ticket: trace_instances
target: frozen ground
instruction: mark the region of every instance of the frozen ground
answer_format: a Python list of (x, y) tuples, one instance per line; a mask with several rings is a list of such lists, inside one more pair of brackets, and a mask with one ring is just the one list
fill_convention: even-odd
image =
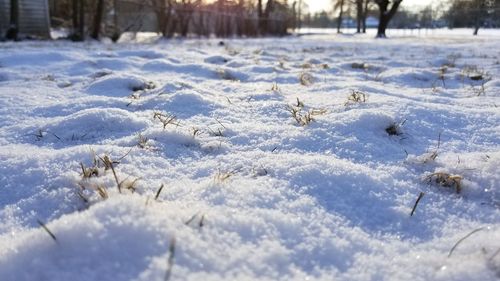
[[(500, 109), (500, 36), (436, 35), (375, 40), (371, 37), (318, 35), (279, 39), (228, 40), (221, 47), (216, 40), (197, 40), (110, 44), (54, 42), (2, 43), (0, 47), (0, 279), (4, 281), (41, 280), (480, 280), (495, 280), (500, 277)], [(425, 192), (411, 218), (410, 213), (420, 192)], [(54, 241), (38, 220), (56, 237)]]

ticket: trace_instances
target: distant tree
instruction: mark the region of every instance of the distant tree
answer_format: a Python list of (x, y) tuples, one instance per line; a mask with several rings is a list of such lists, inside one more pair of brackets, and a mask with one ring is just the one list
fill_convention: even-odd
[(262, 33), (263, 33), (265, 28), (264, 19), (263, 7), (262, 0), (258, 0), (257, 7), (258, 20), (259, 32)]
[(488, 14), (488, 7), (490, 7), (491, 6), (493, 1), (489, 0), (474, 0), (472, 4), (471, 11), (472, 16), (474, 19), (474, 30), (473, 35), (477, 35), (480, 27), (484, 24), (487, 18)]
[(366, 23), (366, 19), (367, 21), (368, 14), (370, 10), (370, 2), (371, 4), (372, 0), (364, 0), (364, 5), (362, 17), (362, 25), (363, 33), (366, 33), (366, 27), (367, 29)]
[(374, 1), (378, 6), (380, 15), (379, 16), (379, 23), (377, 33), (377, 38), (385, 38), (386, 36), (386, 30), (390, 21), (396, 13), (399, 6), (403, 0), (374, 0)]
[(72, 24), (72, 31), (69, 37), (72, 41), (83, 41), (85, 37), (84, 31), (85, 25), (85, 15), (84, 0), (72, 0), (71, 6), (72, 14), (71, 12)]
[(94, 17), (93, 27), (92, 32), (90, 36), (94, 39), (99, 39), (102, 22), (104, 10), (104, 0), (97, 0), (97, 5)]
[(113, 31), (111, 35), (111, 38), (113, 42), (117, 42), (119, 39), (121, 35), (121, 32), (118, 19), (118, 0), (113, 0)]
[(356, 19), (357, 33), (362, 33), (360, 32), (366, 33), (366, 20), (368, 13), (369, 9), (369, 5), (371, 1), (372, 0), (351, 0), (350, 3), (355, 6), (356, 14)]
[(345, 0), (334, 0), (334, 4), (333, 11), (339, 11), (338, 17), (337, 20), (337, 33), (341, 33), (341, 29), (343, 17)]
[(199, 0), (182, 0), (180, 3), (180, 7), (177, 12), (177, 16), (179, 21), (180, 32), (181, 36), (185, 37), (188, 35), (189, 27), (193, 14), (194, 13), (196, 8), (200, 5), (201, 1)]
[(7, 40), (17, 40), (18, 38), (19, 24), (19, 4), (18, 0), (10, 0), (10, 24), (5, 36)]
[(173, 5), (172, 0), (151, 0), (151, 4), (153, 8), (156, 15), (158, 29), (161, 33), (163, 37), (172, 37), (175, 29), (173, 17)]
[(361, 33), (362, 29), (362, 23), (363, 5), (364, 0), (354, 0), (353, 4), (354, 3), (356, 7), (356, 19), (357, 33)]
[(498, 22), (498, 18), (495, 16), (495, 12), (498, 16), (498, 9), (500, 9), (500, 5), (498, 0), (455, 0), (446, 13), (445, 17), (450, 27), (474, 27), (473, 35), (477, 35), (481, 26), (488, 25), (495, 25), (495, 18)]

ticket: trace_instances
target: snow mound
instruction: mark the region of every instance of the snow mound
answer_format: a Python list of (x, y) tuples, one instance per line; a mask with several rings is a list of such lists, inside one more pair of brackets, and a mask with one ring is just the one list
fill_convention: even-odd
[(135, 92), (145, 90), (152, 88), (153, 84), (142, 79), (136, 77), (130, 76), (114, 75), (112, 76), (110, 75), (91, 83), (87, 88), (87, 92), (91, 94), (112, 97), (126, 97), (130, 95)]
[(73, 141), (79, 143), (96, 143), (111, 138), (115, 138), (126, 135), (135, 134), (139, 131), (147, 127), (148, 122), (135, 116), (134, 114), (124, 110), (113, 108), (97, 108), (95, 109), (85, 109), (64, 117), (59, 117), (51, 119), (37, 127), (30, 127), (26, 128), (26, 134), (31, 140), (35, 136), (40, 139), (43, 143), (48, 142), (55, 143)]

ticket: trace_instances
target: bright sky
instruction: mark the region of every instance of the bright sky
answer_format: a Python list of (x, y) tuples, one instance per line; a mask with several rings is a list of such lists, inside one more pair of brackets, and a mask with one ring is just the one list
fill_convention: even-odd
[[(306, 0), (309, 6), (309, 8), (312, 13), (317, 12), (323, 10), (330, 10), (332, 6), (332, 0)], [(403, 0), (402, 4), (408, 7), (409, 6), (423, 6), (431, 3), (436, 1), (430, 0)]]

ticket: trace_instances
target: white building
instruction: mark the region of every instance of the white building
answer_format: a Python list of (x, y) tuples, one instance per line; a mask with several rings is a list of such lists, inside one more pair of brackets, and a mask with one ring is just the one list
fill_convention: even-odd
[[(18, 0), (19, 6), (19, 36), (33, 36), (43, 38), (50, 38), (50, 25), (49, 6), (47, 0)], [(0, 0), (0, 37), (4, 36), (10, 24), (10, 0)]]

